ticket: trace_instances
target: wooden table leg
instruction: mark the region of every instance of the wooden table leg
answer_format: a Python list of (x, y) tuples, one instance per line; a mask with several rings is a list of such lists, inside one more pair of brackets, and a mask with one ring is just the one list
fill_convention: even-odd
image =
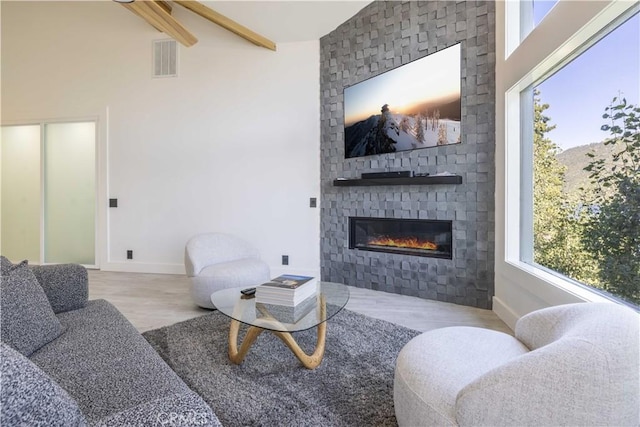
[(265, 330), (254, 326), (250, 326), (244, 338), (239, 351), (237, 347), (238, 331), (239, 333), (240, 323), (236, 320), (232, 320), (231, 323), (229, 333), (229, 351), (228, 349), (229, 358), (234, 364), (241, 364), (249, 349), (255, 341), (258, 336)]
[(282, 340), (298, 359), (302, 363), (305, 368), (314, 369), (319, 366), (322, 361), (325, 349), (326, 325), (325, 321), (318, 326), (318, 333), (316, 347), (315, 351), (311, 355), (307, 355), (299, 346), (290, 333), (274, 331), (272, 331), (276, 336)]
[[(308, 355), (302, 350), (293, 337), (291, 333), (276, 331), (270, 331), (283, 341), (303, 365), (305, 368), (314, 369), (319, 366), (322, 361), (325, 350), (326, 330), (326, 306), (324, 296), (321, 296), (321, 303), (320, 316), (323, 322), (318, 325), (316, 348), (312, 354)], [(236, 364), (241, 364), (249, 349), (264, 329), (254, 326), (250, 326), (239, 349), (237, 347), (237, 342), (240, 322), (232, 319), (229, 332), (229, 357), (232, 362)]]
[(286, 332), (272, 331), (276, 336), (282, 340), (304, 366), (309, 369), (314, 369), (319, 366), (322, 361), (325, 350), (326, 328), (326, 305), (324, 295), (321, 295), (320, 317), (322, 321), (318, 326), (316, 346), (315, 350), (311, 355), (307, 355), (299, 346), (291, 334)]

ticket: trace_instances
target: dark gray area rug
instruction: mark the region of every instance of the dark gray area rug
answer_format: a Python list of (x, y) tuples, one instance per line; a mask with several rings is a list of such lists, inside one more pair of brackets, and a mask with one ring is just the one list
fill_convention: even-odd
[[(144, 336), (178, 375), (210, 405), (225, 426), (396, 426), (393, 403), (393, 380), (396, 357), (404, 345), (419, 332), (349, 311), (344, 309), (328, 322), (325, 354), (321, 365), (314, 370), (305, 369), (282, 341), (266, 330), (259, 336), (241, 365), (232, 364), (227, 357), (229, 318), (216, 312), (156, 330), (145, 332)], [(314, 350), (317, 336), (315, 328), (293, 334), (299, 345), (309, 354)], [(246, 326), (241, 332), (242, 339)]]

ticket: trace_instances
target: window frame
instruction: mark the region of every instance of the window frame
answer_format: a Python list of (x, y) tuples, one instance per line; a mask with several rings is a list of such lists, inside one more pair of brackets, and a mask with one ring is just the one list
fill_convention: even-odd
[(504, 51), (504, 58), (499, 58), (496, 69), (497, 80), (496, 175), (503, 178), (496, 183), (496, 250), (496, 295), (494, 299), (494, 309), (511, 327), (522, 314), (546, 306), (579, 301), (611, 301), (611, 299), (577, 282), (543, 267), (523, 262), (532, 243), (532, 217), (532, 171), (522, 174), (524, 162), (531, 164), (533, 147), (524, 147), (524, 141), (533, 141), (533, 126), (527, 126), (524, 114), (533, 108), (533, 87), (560, 69), (567, 63), (603, 38), (640, 9), (640, 3), (621, 0), (598, 2), (560, 0), (537, 26), (522, 39), (523, 22), (520, 10), (527, 10), (520, 2), (498, 2), (497, 23), (503, 18), (502, 27), (497, 30), (497, 52)]

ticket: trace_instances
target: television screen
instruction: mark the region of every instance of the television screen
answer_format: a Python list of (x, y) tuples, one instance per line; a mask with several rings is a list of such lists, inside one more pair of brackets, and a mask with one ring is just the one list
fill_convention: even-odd
[(402, 151), (457, 143), (461, 142), (461, 54), (460, 43), (346, 88), (344, 94), (345, 157), (349, 158)]

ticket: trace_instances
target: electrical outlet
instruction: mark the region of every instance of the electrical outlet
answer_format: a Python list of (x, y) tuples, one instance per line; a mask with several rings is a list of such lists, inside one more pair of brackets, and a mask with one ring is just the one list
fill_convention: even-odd
[(127, 259), (131, 260), (132, 258), (133, 260), (133, 251), (131, 250), (127, 250)]
[(310, 198), (310, 207), (313, 208), (317, 207), (317, 199), (315, 198)]
[(288, 265), (289, 263), (289, 256), (287, 255), (282, 255), (282, 265)]

